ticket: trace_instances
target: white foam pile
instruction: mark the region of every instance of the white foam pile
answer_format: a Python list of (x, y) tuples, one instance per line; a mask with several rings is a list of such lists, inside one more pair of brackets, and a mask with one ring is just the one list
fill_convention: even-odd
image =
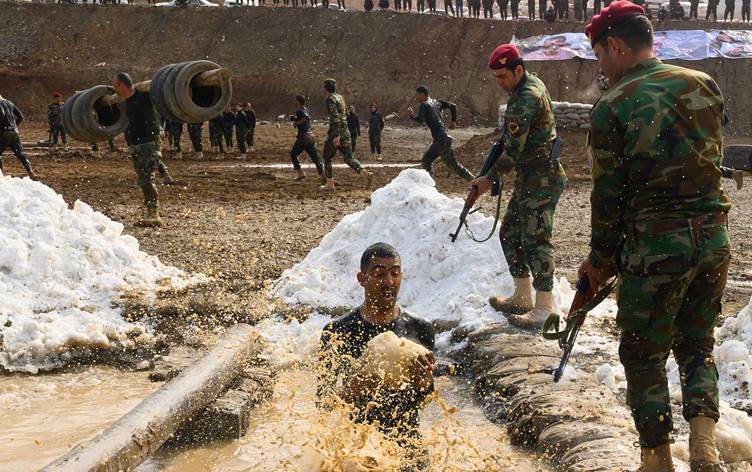
[(716, 330), (717, 344), (714, 354), (719, 369), (719, 386), (722, 397), (735, 405), (752, 411), (752, 299), (750, 302), (737, 316), (726, 319), (722, 327)]
[(25, 179), (5, 177), (0, 174), (0, 363), (8, 370), (35, 373), (39, 370), (57, 367), (69, 359), (73, 348), (89, 348), (102, 349), (133, 346), (139, 342), (146, 342), (150, 336), (145, 325), (123, 321), (120, 309), (113, 306), (113, 301), (123, 294), (135, 292), (147, 295), (162, 289), (179, 289), (201, 280), (200, 276), (189, 276), (178, 269), (164, 265), (155, 257), (142, 252), (136, 239), (122, 234), (123, 225), (94, 210), (87, 204), (77, 201), (71, 211), (61, 196), (45, 185)]
[[(438, 192), (430, 175), (423, 170), (409, 169), (402, 172), (390, 183), (372, 194), (371, 205), (366, 210), (345, 216), (337, 225), (303, 261), (284, 272), (272, 289), (272, 293), (289, 303), (328, 307), (357, 306), (362, 302), (363, 292), (356, 279), (361, 255), (368, 246), (377, 242), (385, 242), (394, 246), (402, 257), (403, 280), (398, 302), (404, 309), (430, 320), (456, 320), (463, 324), (479, 326), (491, 321), (504, 321), (488, 304), (488, 297), (496, 294), (509, 295), (514, 288), (497, 237), (482, 244), (475, 243), (463, 232), (453, 245), (448, 235), (455, 230), (463, 204), (463, 199), (448, 197)], [(492, 225), (492, 219), (475, 212), (467, 220), (477, 236), (488, 234)]]

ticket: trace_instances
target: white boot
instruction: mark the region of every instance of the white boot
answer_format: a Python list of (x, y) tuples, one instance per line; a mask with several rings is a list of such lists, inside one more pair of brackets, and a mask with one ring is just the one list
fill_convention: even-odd
[(513, 295), (507, 298), (496, 296), (490, 298), (489, 302), (495, 310), (508, 314), (518, 314), (525, 313), (533, 309), (532, 293), (530, 277), (524, 278), (513, 278), (515, 289)]
[(553, 295), (551, 291), (547, 292), (540, 291), (536, 291), (536, 299), (534, 308), (526, 314), (518, 315), (513, 315), (508, 318), (511, 325), (524, 329), (537, 329), (541, 328), (543, 324), (553, 310)]

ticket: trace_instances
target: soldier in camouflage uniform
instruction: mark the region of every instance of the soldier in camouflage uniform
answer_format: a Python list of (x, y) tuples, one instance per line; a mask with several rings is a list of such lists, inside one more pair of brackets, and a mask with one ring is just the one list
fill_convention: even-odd
[(722, 126), (724, 101), (718, 86), (706, 73), (663, 63), (652, 55), (653, 29), (642, 8), (626, 0), (618, 0), (593, 19), (586, 29), (601, 69), (613, 85), (592, 108), (589, 143), (593, 154), (591, 209), (591, 252), (580, 268), (580, 276), (587, 274), (592, 287), (602, 287), (611, 276), (619, 274), (617, 324), (621, 331), (619, 354), (627, 379), (627, 402), (631, 409), (642, 449), (642, 471), (673, 471), (671, 451), (672, 414), (666, 375), (666, 362), (672, 350), (679, 367), (684, 416), (690, 426), (689, 449), (692, 472), (722, 471), (715, 445), (715, 423), (719, 419), (717, 373), (713, 359), (714, 327), (721, 310), (721, 299), (726, 282), (730, 253), (727, 219), (730, 204), (721, 187)]
[(347, 165), (363, 177), (364, 189), (370, 188), (373, 178), (373, 174), (362, 168), (360, 163), (353, 158), (350, 141), (350, 135), (347, 125), (347, 108), (344, 98), (336, 92), (336, 81), (332, 79), (326, 79), (323, 86), (326, 97), (326, 107), (329, 118), (329, 128), (324, 146), (323, 155), (326, 179), (326, 183), (321, 190), (334, 191), (335, 187), (332, 175), (332, 166), (331, 161), (338, 150)]
[(457, 161), (452, 145), (454, 140), (448, 133), (442, 117), (442, 110), (450, 109), (450, 128), (456, 128), (457, 114), (456, 105), (452, 102), (430, 98), (427, 87), (421, 86), (416, 88), (415, 99), (420, 105), (416, 113), (412, 107), (408, 109), (411, 119), (428, 127), (431, 132), (433, 142), (425, 152), (422, 158), (422, 168), (432, 174), (433, 162), (440, 157), (444, 160), (445, 165), (465, 180), (473, 180), (473, 175)]
[(60, 138), (67, 149), (67, 141), (65, 131), (62, 126), (62, 118), (61, 120), (63, 102), (61, 93), (55, 92), (53, 95), (53, 101), (49, 106), (47, 115), (50, 134), (50, 147), (51, 149), (57, 146), (58, 142), (58, 138)]
[[(488, 174), (472, 181), (480, 195), (490, 188), (492, 181), (500, 179), (502, 174), (515, 170), (514, 191), (503, 220), (500, 232), (501, 245), (515, 285), (514, 294), (509, 298), (492, 297), (489, 301), (495, 309), (509, 315), (510, 324), (527, 329), (540, 327), (553, 309), (552, 295), (554, 268), (553, 248), (551, 241), (555, 209), (567, 179), (558, 157), (552, 150), (557, 137), (551, 99), (544, 83), (536, 76), (526, 71), (524, 62), (515, 46), (504, 44), (495, 49), (489, 59), (489, 66), (494, 72), (497, 84), (509, 94), (501, 141), (504, 151)], [(532, 272), (532, 285), (535, 289), (535, 302), (533, 306), (530, 278)]]

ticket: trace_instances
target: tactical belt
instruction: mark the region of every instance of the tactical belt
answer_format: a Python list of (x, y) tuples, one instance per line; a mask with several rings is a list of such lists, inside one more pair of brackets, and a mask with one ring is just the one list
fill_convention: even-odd
[(656, 235), (690, 229), (695, 232), (707, 226), (726, 225), (728, 221), (726, 213), (713, 213), (693, 218), (666, 220), (651, 220), (635, 222), (628, 226), (632, 238), (639, 234), (651, 234)]
[(516, 171), (519, 173), (526, 173), (532, 170), (547, 169), (555, 169), (558, 165), (558, 158), (555, 159), (550, 156), (550, 151), (545, 149), (545, 154), (540, 157), (528, 162), (518, 164), (516, 167)]

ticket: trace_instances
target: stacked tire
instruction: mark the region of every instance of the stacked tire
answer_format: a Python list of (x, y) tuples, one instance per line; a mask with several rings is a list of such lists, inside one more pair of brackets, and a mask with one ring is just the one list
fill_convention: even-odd
[(83, 91), (77, 92), (66, 101), (62, 109), (62, 124), (67, 133), (76, 140), (88, 143), (94, 143), (107, 140), (125, 131), (128, 123), (123, 104), (108, 105), (99, 100), (112, 93), (111, 88), (105, 85), (99, 85)]
[(196, 79), (201, 73), (220, 68), (218, 64), (211, 61), (201, 60), (167, 65), (158, 70), (151, 82), (150, 89), (151, 100), (159, 114), (165, 119), (176, 122), (189, 123), (198, 123), (206, 121), (221, 114), (224, 109), (230, 102), (232, 95), (232, 87), (229, 81), (222, 86), (201, 86), (196, 83)]

